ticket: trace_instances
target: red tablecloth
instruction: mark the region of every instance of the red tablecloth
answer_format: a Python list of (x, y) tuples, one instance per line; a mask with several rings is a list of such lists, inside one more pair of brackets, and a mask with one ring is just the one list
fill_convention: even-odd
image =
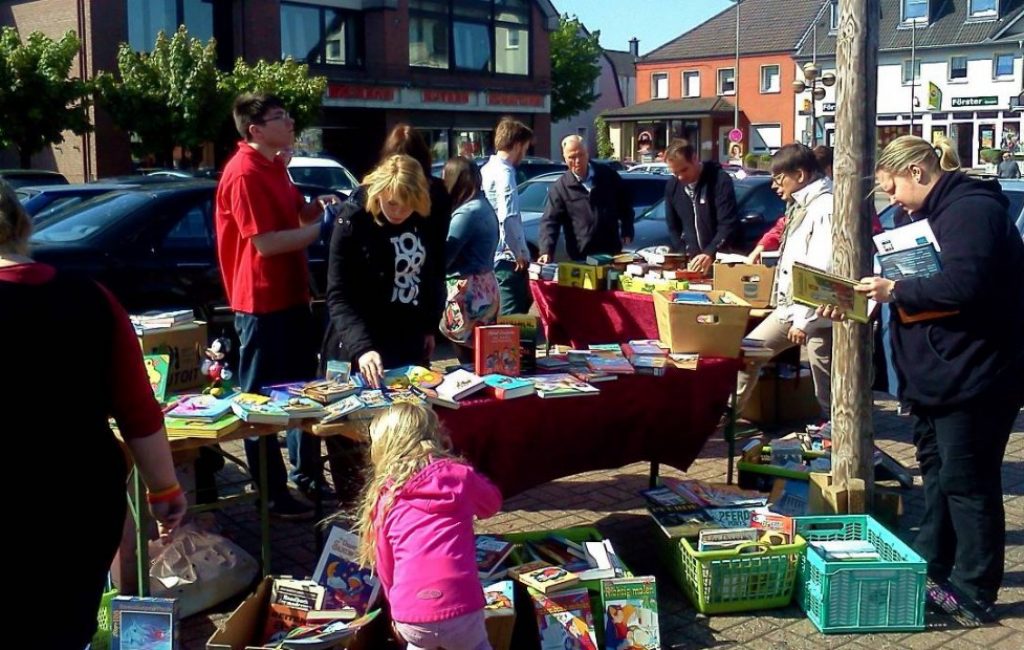
[(505, 401), (491, 399), (469, 400), (459, 410), (435, 409), (452, 436), (454, 447), (500, 486), (506, 498), (550, 480), (592, 470), (614, 468), (641, 460), (656, 461), (686, 471), (715, 429), (735, 384), (738, 362), (730, 359), (702, 359), (697, 370), (670, 369), (665, 376), (623, 376), (616, 380), (597, 384), (602, 392), (596, 397), (574, 397), (543, 400), (534, 396)]
[(589, 344), (624, 342), (629, 340), (658, 338), (658, 330), (653, 301), (651, 295), (617, 291), (597, 291), (561, 286), (557, 282), (530, 280), (530, 286), (533, 298), (538, 308), (547, 341), (553, 344), (570, 345), (575, 348), (586, 348)]

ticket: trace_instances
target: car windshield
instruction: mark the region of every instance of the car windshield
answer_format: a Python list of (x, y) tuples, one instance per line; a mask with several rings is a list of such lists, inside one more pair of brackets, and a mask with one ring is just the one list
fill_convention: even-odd
[(150, 197), (143, 193), (109, 193), (60, 211), (37, 223), (37, 230), (30, 241), (36, 244), (54, 244), (80, 242), (100, 232), (115, 222), (117, 216), (130, 212), (145, 204)]
[(519, 191), (519, 202), (521, 212), (544, 212), (548, 191), (552, 184), (551, 182), (541, 181), (524, 184)]
[(346, 169), (339, 167), (311, 167), (291, 166), (289, 170), (294, 182), (325, 187), (335, 190), (353, 190), (358, 186), (358, 182)]
[(662, 179), (650, 178), (652, 179), (630, 179), (626, 180), (632, 196), (632, 204), (634, 208), (650, 206), (662, 199), (665, 193), (666, 181)]

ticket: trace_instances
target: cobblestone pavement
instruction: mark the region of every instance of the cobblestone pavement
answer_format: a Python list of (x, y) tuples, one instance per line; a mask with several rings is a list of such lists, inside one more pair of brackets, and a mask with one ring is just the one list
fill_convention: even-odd
[[(752, 648), (768, 650), (837, 648), (883, 650), (887, 648), (979, 648), (1017, 650), (1024, 648), (1024, 416), (1018, 416), (1002, 468), (1007, 522), (1006, 575), (999, 605), (1000, 625), (966, 630), (939, 618), (928, 618), (928, 631), (913, 634), (821, 635), (795, 605), (784, 609), (707, 617), (697, 613), (658, 562), (655, 544), (657, 530), (645, 514), (638, 492), (646, 487), (648, 466), (640, 462), (619, 469), (591, 472), (548, 483), (508, 500), (501, 514), (480, 524), (481, 532), (499, 533), (574, 526), (594, 526), (613, 541), (624, 561), (638, 575), (657, 575), (663, 647), (684, 650), (704, 648)], [(914, 458), (909, 419), (897, 415), (895, 402), (878, 398), (875, 410), (875, 436), (880, 447), (914, 470), (916, 486), (903, 492), (905, 512), (898, 533), (904, 540), (912, 541), (923, 506), (923, 496)], [(311, 525), (275, 523), (272, 528), (274, 573), (308, 575), (316, 563)], [(232, 538), (258, 557), (259, 523), (251, 506), (240, 506), (217, 515), (222, 533)], [(186, 619), (182, 626), (182, 647), (187, 650), (205, 648), (205, 641), (237, 603), (237, 599), (208, 612)], [(719, 439), (712, 439), (685, 476), (710, 481), (724, 481), (726, 472), (726, 445)], [(662, 467), (662, 475), (684, 476), (675, 469)]]

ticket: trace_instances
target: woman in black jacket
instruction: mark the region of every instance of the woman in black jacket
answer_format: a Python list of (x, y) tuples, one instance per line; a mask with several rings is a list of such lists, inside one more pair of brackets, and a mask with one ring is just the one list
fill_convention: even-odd
[[(994, 621), (993, 606), (1004, 574), (1005, 520), (1000, 469), (1011, 430), (1024, 402), (1024, 245), (1007, 213), (1008, 202), (996, 181), (973, 180), (960, 171), (956, 152), (949, 140), (941, 139), (936, 146), (917, 136), (901, 136), (888, 145), (879, 158), (875, 175), (880, 187), (916, 221), (926, 219), (938, 244), (940, 265), (936, 273), (893, 280), (877, 277), (864, 278), (857, 290), (878, 301), (893, 303), (891, 335), (895, 365), (900, 381), (900, 397), (911, 406), (917, 455), (924, 484), (925, 510), (915, 546), (928, 563), (928, 605), (974, 625)], [(831, 307), (819, 312), (833, 318)]]

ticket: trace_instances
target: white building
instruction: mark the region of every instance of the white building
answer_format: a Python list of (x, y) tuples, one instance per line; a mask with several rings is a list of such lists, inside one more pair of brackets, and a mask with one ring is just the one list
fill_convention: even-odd
[[(877, 122), (879, 149), (897, 136), (912, 133), (931, 139), (941, 134), (955, 141), (964, 166), (982, 166), (981, 150), (996, 148), (1024, 153), (1020, 140), (1022, 114), (1016, 109), (1024, 84), (1024, 19), (1024, 0), (882, 0), (878, 73)], [(804, 77), (798, 66), (815, 58), (824, 71), (835, 71), (836, 10), (825, 7), (797, 50), (798, 78)], [(825, 97), (815, 104), (818, 143), (830, 144), (834, 132), (835, 86), (825, 89)], [(804, 141), (810, 142), (810, 90), (797, 100), (796, 133), (804, 132)]]

